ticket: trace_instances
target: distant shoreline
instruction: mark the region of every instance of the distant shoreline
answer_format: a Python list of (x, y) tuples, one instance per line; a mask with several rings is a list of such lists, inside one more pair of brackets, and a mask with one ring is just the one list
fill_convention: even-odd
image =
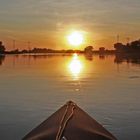
[[(70, 50), (72, 51), (66, 50), (62, 51), (56, 50), (57, 51), (47, 52), (32, 52), (28, 51), (30, 52), (26, 52), (16, 51), (18, 52), (12, 51), (5, 51), (5, 52), (0, 54), (0, 55), (11, 54), (71, 54), (75, 53), (82, 54), (89, 54), (85, 52), (80, 50)], [(101, 52), (97, 50), (90, 52), (90, 54), (114, 54), (117, 52), (114, 50), (107, 50), (103, 52)]]
[(28, 55), (32, 54), (37, 55), (44, 54), (42, 55), (51, 54), (63, 54), (61, 55), (68, 54), (72, 54), (77, 53), (78, 54), (93, 55), (95, 54), (100, 55), (109, 55), (107, 54), (116, 55), (133, 56), (136, 55), (138, 56), (139, 55), (140, 57), (140, 52), (118, 52), (114, 50), (108, 50), (104, 52), (101, 52), (97, 50), (98, 51), (94, 51), (89, 54), (83, 51), (79, 51), (67, 52), (24, 52), (26, 53), (20, 52), (7, 52), (9, 51), (2, 53), (0, 53), (0, 56), (10, 54), (8, 55), (12, 54), (11, 55), (30, 54)]

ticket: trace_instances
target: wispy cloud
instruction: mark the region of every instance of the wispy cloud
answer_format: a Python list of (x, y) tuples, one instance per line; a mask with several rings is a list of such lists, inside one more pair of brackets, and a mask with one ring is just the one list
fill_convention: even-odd
[(140, 0), (87, 0), (89, 1), (83, 0), (28, 0), (0, 0), (0, 30), (5, 30), (8, 35), (8, 30), (12, 31), (12, 30), (17, 32), (17, 37), (19, 32), (26, 33), (31, 32), (40, 34), (45, 31), (48, 36), (47, 31), (51, 35), (58, 31), (59, 29), (63, 29), (68, 26), (69, 27), (75, 24), (77, 27), (89, 30), (90, 31), (98, 32), (103, 35), (109, 35), (113, 34), (118, 33), (118, 29), (121, 32), (125, 32), (125, 34), (131, 34), (131, 32), (135, 32), (136, 36), (140, 36), (140, 15), (139, 17), (140, 9)]

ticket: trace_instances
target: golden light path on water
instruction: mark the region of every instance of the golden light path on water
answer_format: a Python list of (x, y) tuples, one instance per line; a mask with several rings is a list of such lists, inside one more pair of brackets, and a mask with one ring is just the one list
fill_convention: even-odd
[(83, 70), (84, 67), (82, 62), (77, 54), (75, 54), (77, 53), (73, 54), (72, 60), (70, 62), (68, 66), (69, 71), (70, 71), (73, 76), (74, 80), (80, 79), (79, 78), (80, 74)]

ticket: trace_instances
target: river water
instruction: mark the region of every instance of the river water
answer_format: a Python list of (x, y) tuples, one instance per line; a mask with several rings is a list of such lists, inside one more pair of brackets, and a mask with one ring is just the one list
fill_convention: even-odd
[(101, 56), (97, 55), (91, 56), (73, 54), (68, 56), (64, 55), (12, 55), (0, 56), (0, 140), (19, 140), (26, 134), (68, 101), (71, 100), (75, 102), (79, 106), (90, 115), (99, 122), (120, 140), (136, 140), (140, 139), (140, 62), (138, 58), (131, 59), (119, 58), (112, 55)]

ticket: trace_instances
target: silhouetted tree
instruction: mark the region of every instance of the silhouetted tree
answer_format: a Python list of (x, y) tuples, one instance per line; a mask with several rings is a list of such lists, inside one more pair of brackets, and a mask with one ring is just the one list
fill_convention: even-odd
[(5, 47), (2, 42), (1, 40), (0, 43), (0, 52), (1, 54), (5, 52)]
[(128, 43), (125, 45), (121, 44), (123, 43), (118, 43), (114, 44), (114, 48), (115, 48), (117, 52), (131, 53), (140, 53), (140, 40), (137, 40), (130, 43)]
[(131, 42), (131, 48), (136, 49), (140, 49), (140, 40), (136, 40), (136, 41)]
[(21, 51), (21, 53), (28, 53), (29, 51), (24, 49), (24, 50)]
[(87, 46), (84, 50), (85, 53), (90, 53), (90, 55), (93, 51), (93, 46)]
[(117, 49), (115, 50), (119, 52), (124, 50), (125, 45), (124, 45), (121, 43), (118, 43), (114, 44), (114, 48)]
[(104, 47), (100, 47), (99, 49), (99, 53), (104, 53), (105, 52), (105, 48)]
[(14, 54), (19, 54), (21, 52), (17, 49), (13, 50), (9, 53)]

